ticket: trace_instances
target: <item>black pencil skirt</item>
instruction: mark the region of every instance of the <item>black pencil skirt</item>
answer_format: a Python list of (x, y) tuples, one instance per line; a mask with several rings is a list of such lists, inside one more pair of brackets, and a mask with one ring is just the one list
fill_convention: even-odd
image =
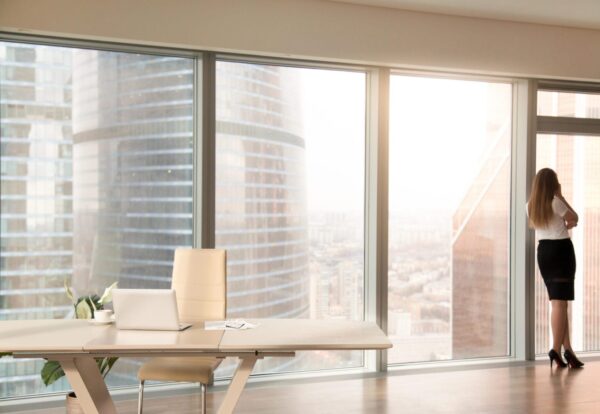
[(576, 266), (576, 260), (573, 245), (570, 238), (565, 239), (551, 240), (545, 239), (538, 242), (537, 259), (539, 268), (547, 289), (550, 300), (574, 300), (574, 282)]

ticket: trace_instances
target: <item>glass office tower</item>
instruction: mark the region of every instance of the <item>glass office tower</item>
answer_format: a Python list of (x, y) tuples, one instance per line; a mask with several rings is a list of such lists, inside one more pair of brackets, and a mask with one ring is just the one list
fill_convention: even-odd
[(121, 288), (170, 288), (173, 251), (178, 246), (192, 246), (193, 62), (187, 59), (77, 49), (74, 54), (73, 89), (73, 112), (74, 218), (76, 230), (74, 237), (74, 274), (76, 286), (86, 290), (89, 286), (98, 291), (118, 280)]
[[(71, 307), (63, 289), (64, 281), (74, 286), (79, 294), (99, 292), (116, 280), (123, 287), (170, 287), (173, 251), (177, 246), (192, 246), (193, 60), (169, 57), (40, 46), (12, 43), (0, 43), (1, 68), (1, 222), (0, 315), (2, 319), (70, 318)], [(47, 389), (42, 385), (39, 376), (42, 361), (0, 359), (0, 396), (12, 396), (66, 389), (64, 379)], [(136, 361), (122, 359), (108, 378), (111, 385), (130, 383), (135, 379)]]
[(452, 359), (459, 359), (507, 355), (509, 351), (508, 345), (509, 265), (509, 242), (511, 150), (511, 120), (505, 107), (492, 108), (488, 113), (485, 133), (480, 138), (485, 142), (480, 167), (452, 218)]
[[(301, 114), (292, 110), (298, 108), (299, 93), (293, 86), (299, 83), (290, 73), (278, 67), (227, 62), (217, 62), (216, 153), (216, 221), (215, 226), (216, 246), (228, 250), (228, 317), (266, 317), (283, 318), (310, 317), (310, 289), (305, 167), (305, 145), (301, 129)], [(295, 360), (262, 360), (256, 370), (279, 371), (302, 364), (302, 358)], [(229, 375), (234, 366), (228, 364), (221, 367), (221, 375)]]
[[(193, 146), (193, 59), (88, 50), (73, 50), (73, 214), (74, 218), (73, 283), (78, 290), (99, 292), (117, 280), (121, 288), (170, 288), (174, 248), (192, 246)], [(134, 383), (139, 362), (122, 358), (109, 375), (110, 385)]]
[[(73, 259), (72, 122), (72, 51), (68, 49), (12, 43), (0, 43), (0, 174), (0, 319), (62, 318), (71, 310), (64, 294), (63, 281), (71, 279)], [(28, 359), (12, 360), (4, 357), (0, 362), (0, 396), (28, 394), (40, 388), (39, 372), (43, 361)]]
[[(364, 236), (364, 160), (365, 74), (339, 70), (323, 70), (241, 62), (217, 61), (216, 76), (216, 245), (228, 250), (228, 317), (246, 317), (340, 319), (363, 320)], [(299, 353), (294, 360), (271, 359), (259, 362), (255, 372), (278, 372), (290, 370), (309, 370), (361, 366), (363, 352), (322, 352), (318, 353)], [(343, 149), (345, 158), (338, 154)]]
[(293, 109), (298, 108), (299, 92), (293, 86), (299, 83), (289, 72), (278, 67), (224, 62), (217, 62), (217, 141), (216, 199), (216, 245), (228, 250), (228, 317), (309, 317), (309, 289), (305, 162), (305, 143), (301, 132), (301, 114)]

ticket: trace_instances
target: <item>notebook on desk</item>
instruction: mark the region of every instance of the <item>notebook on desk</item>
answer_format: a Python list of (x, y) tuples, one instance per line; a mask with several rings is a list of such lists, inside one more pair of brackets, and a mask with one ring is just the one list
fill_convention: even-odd
[(175, 290), (159, 289), (113, 289), (113, 300), (116, 324), (117, 329), (132, 330), (150, 330), (181, 331), (191, 326), (191, 324), (179, 323), (176, 295)]

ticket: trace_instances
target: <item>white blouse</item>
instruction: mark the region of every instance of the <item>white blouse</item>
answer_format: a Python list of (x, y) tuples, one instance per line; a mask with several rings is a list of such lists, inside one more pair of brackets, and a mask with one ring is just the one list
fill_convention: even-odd
[(566, 225), (564, 217), (568, 210), (569, 210), (567, 206), (563, 201), (556, 197), (554, 197), (552, 201), (553, 216), (551, 218), (547, 226), (542, 228), (535, 228), (538, 240), (551, 239), (549, 240), (565, 239), (570, 237)]

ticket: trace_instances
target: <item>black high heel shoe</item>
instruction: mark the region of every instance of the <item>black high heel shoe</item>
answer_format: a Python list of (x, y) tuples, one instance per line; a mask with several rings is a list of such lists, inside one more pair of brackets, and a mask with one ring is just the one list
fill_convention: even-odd
[(565, 358), (570, 368), (582, 368), (585, 364), (579, 360), (572, 351), (568, 350), (565, 350), (564, 355)]
[(550, 359), (551, 369), (552, 367), (553, 362), (556, 362), (558, 366), (562, 368), (567, 367), (567, 365), (562, 359), (559, 353), (558, 353), (553, 349), (551, 349), (548, 353), (548, 355)]

